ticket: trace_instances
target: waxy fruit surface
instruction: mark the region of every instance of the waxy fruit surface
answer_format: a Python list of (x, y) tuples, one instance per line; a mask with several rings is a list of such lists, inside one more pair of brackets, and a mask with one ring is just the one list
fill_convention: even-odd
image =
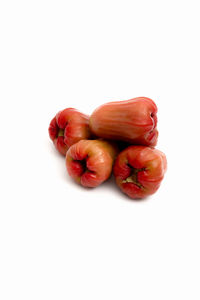
[(155, 146), (157, 142), (158, 132), (156, 127), (157, 125), (157, 107), (155, 103), (149, 98), (143, 97), (139, 97), (125, 101), (120, 101), (107, 103), (101, 106), (94, 111), (91, 116), (89, 122), (91, 131), (97, 136), (107, 139), (124, 141), (131, 144), (135, 144), (149, 146)]
[(66, 166), (69, 174), (75, 181), (83, 186), (88, 187), (95, 187), (99, 185), (110, 177), (114, 160), (117, 154), (118, 150), (115, 144), (106, 141), (98, 140), (82, 140), (77, 143), (71, 146), (67, 152), (66, 157)]
[(136, 199), (143, 198), (154, 193), (158, 190), (167, 168), (167, 163), (165, 154), (158, 150), (149, 147), (141, 146), (130, 146), (124, 150), (120, 153), (116, 159), (114, 166), (114, 175), (116, 179), (116, 182), (120, 189), (131, 198)]
[(67, 108), (56, 114), (56, 115), (52, 120), (50, 123), (49, 128), (49, 135), (54, 144), (56, 148), (62, 155), (66, 155), (66, 153), (70, 146), (79, 141), (83, 139), (87, 139), (91, 137), (91, 133), (89, 127), (89, 116), (86, 115), (73, 108)]

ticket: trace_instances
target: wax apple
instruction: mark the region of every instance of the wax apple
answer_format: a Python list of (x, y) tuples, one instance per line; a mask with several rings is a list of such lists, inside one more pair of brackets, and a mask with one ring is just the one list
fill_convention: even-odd
[(69, 175), (78, 183), (85, 187), (95, 187), (99, 185), (110, 177), (112, 170), (113, 163), (118, 151), (117, 146), (113, 143), (101, 140), (82, 140), (77, 143), (71, 146), (67, 152), (66, 157), (66, 165)]
[(158, 132), (156, 127), (157, 125), (157, 107), (155, 103), (151, 99), (144, 97), (140, 97), (124, 101), (112, 102), (104, 104), (95, 110), (92, 114), (90, 118), (90, 129), (96, 136), (108, 139), (115, 140), (119, 140), (134, 144), (150, 146), (155, 146), (157, 142)]
[(120, 189), (131, 198), (135, 199), (139, 198), (143, 198), (156, 192), (158, 189), (164, 176), (167, 167), (167, 163), (165, 154), (158, 150), (149, 147), (141, 146), (130, 146), (119, 154), (115, 162), (114, 167), (114, 175), (116, 179), (116, 182)]
[(62, 155), (66, 155), (66, 153), (70, 146), (79, 141), (83, 139), (87, 139), (91, 138), (91, 133), (89, 127), (89, 116), (86, 115), (73, 108), (67, 108), (57, 113), (57, 114), (52, 120), (50, 123), (49, 130), (49, 135), (54, 144), (56, 148)]

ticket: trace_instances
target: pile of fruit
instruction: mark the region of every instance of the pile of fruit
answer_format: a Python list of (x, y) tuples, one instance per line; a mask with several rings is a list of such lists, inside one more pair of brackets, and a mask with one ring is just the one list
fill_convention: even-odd
[(49, 135), (56, 148), (62, 155), (66, 156), (66, 167), (69, 174), (77, 183), (85, 187), (96, 187), (108, 179), (113, 171), (117, 184), (123, 192), (133, 199), (140, 199), (152, 194), (157, 191), (164, 176), (167, 165), (166, 156), (160, 151), (154, 148), (156, 145), (158, 136), (157, 125), (157, 106), (151, 99), (144, 97), (138, 97), (130, 100), (106, 103), (95, 110), (91, 116), (86, 115), (73, 108), (67, 108), (57, 113), (50, 123), (49, 130)]

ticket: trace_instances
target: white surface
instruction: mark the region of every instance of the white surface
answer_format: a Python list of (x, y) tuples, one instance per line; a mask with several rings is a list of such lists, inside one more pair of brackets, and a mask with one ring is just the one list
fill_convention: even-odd
[[(200, 23), (198, 1), (40, 1), (6, 1), (0, 3), (0, 51), (1, 151), (0, 166), (1, 174), (0, 227), (0, 300), (14, 299), (27, 300), (61, 299), (78, 300), (82, 299), (149, 300), (188, 299), (199, 300), (200, 258), (199, 230), (200, 226), (199, 165), (199, 100), (200, 53), (199, 34)], [(64, 159), (55, 152), (47, 131), (50, 119), (62, 108), (73, 106), (89, 114), (99, 105), (108, 101), (128, 99), (137, 96), (146, 96), (154, 99), (158, 106), (159, 149), (166, 153), (168, 160), (168, 171), (160, 189), (155, 195), (142, 202), (131, 201), (120, 192), (112, 180), (93, 190), (85, 190), (72, 182), (66, 173)]]

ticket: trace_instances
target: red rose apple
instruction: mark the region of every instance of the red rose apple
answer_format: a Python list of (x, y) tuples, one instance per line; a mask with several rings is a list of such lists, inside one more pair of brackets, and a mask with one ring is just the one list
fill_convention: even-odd
[(66, 165), (69, 175), (77, 182), (83, 186), (88, 187), (95, 187), (99, 185), (110, 177), (112, 170), (113, 163), (117, 153), (117, 147), (112, 143), (106, 141), (100, 140), (82, 140), (77, 143), (71, 146), (67, 152), (66, 157)]
[(104, 104), (95, 110), (92, 114), (90, 118), (90, 129), (96, 136), (107, 139), (123, 141), (127, 142), (131, 144), (135, 144), (149, 146), (155, 146), (157, 142), (158, 132), (156, 127), (157, 125), (157, 107), (155, 103), (149, 98), (143, 97), (139, 97), (125, 101), (120, 101), (112, 102)]
[(69, 147), (75, 143), (83, 139), (88, 139), (92, 136), (91, 135), (89, 127), (89, 116), (86, 115), (73, 108), (68, 108), (61, 111), (54, 117), (50, 123), (49, 130), (49, 135), (54, 144), (56, 148), (62, 155), (66, 155), (66, 153)]
[(116, 179), (116, 182), (120, 189), (131, 198), (135, 199), (139, 198), (143, 198), (156, 192), (158, 189), (164, 176), (167, 167), (167, 163), (165, 154), (158, 150), (149, 147), (141, 146), (130, 146), (119, 154), (115, 162), (114, 167), (114, 175)]

